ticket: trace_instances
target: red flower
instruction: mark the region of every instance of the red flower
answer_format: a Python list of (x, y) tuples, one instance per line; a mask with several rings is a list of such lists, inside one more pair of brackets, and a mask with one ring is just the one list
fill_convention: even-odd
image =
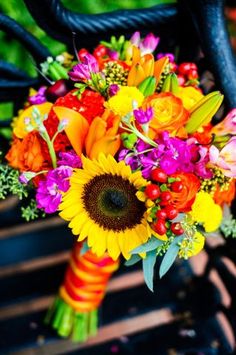
[[(50, 112), (47, 119), (43, 122), (51, 139), (56, 132), (58, 125), (59, 121), (56, 115), (53, 110), (53, 107), (58, 106), (63, 106), (74, 110), (80, 113), (86, 118), (89, 123), (97, 116), (101, 116), (104, 111), (104, 107), (103, 106), (104, 102), (104, 98), (98, 93), (90, 90), (85, 90), (82, 94), (80, 98), (72, 94), (77, 90), (72, 90), (66, 95), (57, 99)], [(54, 148), (56, 152), (65, 151), (71, 145), (64, 131), (59, 133), (57, 137), (54, 142)]]

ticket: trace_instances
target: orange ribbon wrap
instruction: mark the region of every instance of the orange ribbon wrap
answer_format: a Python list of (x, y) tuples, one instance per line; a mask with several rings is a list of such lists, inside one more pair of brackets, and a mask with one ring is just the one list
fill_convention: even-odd
[(62, 299), (76, 311), (81, 312), (88, 312), (97, 309), (104, 297), (108, 281), (112, 274), (119, 267), (119, 262), (113, 260), (107, 255), (99, 257), (94, 254), (89, 250), (82, 255), (81, 252), (82, 243), (76, 243), (71, 256), (65, 276), (63, 285), (60, 288), (59, 294)]

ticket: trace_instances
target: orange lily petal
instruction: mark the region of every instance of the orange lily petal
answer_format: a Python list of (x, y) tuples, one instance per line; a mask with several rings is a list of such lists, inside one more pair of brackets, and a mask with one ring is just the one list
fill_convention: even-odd
[(129, 86), (138, 86), (145, 78), (145, 73), (141, 64), (139, 63), (138, 63), (131, 67), (128, 77), (127, 84)]
[(69, 140), (72, 146), (76, 153), (80, 156), (82, 153), (86, 135), (87, 135), (89, 129), (89, 125), (87, 121), (84, 116), (83, 116), (79, 113), (71, 109), (64, 107), (58, 106), (52, 108), (60, 121), (66, 119), (68, 122), (67, 126), (65, 127), (65, 131)]
[(157, 85), (159, 81), (162, 73), (165, 67), (169, 62), (169, 61), (168, 57), (163, 57), (161, 58), (154, 63), (154, 76), (156, 77), (157, 83)]
[(113, 136), (107, 135), (105, 136), (93, 144), (92, 148), (91, 149), (89, 158), (92, 159), (97, 159), (99, 154), (99, 153), (103, 153), (106, 155), (110, 154), (113, 156), (116, 154), (120, 147), (121, 142), (120, 135)]
[(96, 116), (90, 125), (89, 130), (87, 136), (85, 140), (85, 144), (86, 152), (87, 156), (90, 156), (90, 152), (93, 144), (104, 136), (106, 132), (106, 122), (101, 118)]
[(144, 59), (144, 61), (142, 65), (143, 69), (145, 73), (145, 77), (152, 76), (153, 76), (154, 70), (154, 58), (152, 54), (147, 54), (141, 59)]

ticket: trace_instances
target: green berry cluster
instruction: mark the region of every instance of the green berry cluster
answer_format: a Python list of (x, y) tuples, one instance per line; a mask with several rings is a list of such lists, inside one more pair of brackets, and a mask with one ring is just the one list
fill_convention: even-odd
[(163, 73), (162, 71), (161, 76), (156, 89), (157, 92), (161, 92), (162, 87), (165, 80), (168, 75), (169, 73), (170, 75), (171, 70), (171, 66), (169, 62), (164, 68)]
[(213, 167), (213, 176), (211, 179), (207, 179), (201, 180), (201, 191), (207, 192), (208, 193), (212, 195), (214, 195), (215, 192), (218, 186), (220, 189), (220, 191), (224, 191), (228, 190), (231, 180), (230, 178), (226, 177), (220, 169), (215, 167), (214, 169)]
[(105, 75), (106, 82), (108, 85), (115, 84), (123, 86), (127, 85), (128, 69), (124, 69), (121, 65), (115, 62), (107, 62), (109, 63), (105, 63), (103, 71), (102, 71)]

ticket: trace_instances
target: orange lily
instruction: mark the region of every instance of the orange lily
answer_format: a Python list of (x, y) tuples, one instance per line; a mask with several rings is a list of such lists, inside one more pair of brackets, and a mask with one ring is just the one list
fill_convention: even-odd
[(115, 155), (119, 149), (121, 142), (120, 136), (118, 133), (120, 118), (114, 115), (107, 109), (101, 117), (96, 117), (92, 122), (89, 128), (88, 134), (85, 140), (85, 144), (86, 154), (90, 159), (94, 159), (98, 157), (99, 153), (102, 152), (107, 155), (108, 154)]
[(142, 57), (141, 54), (140, 49), (135, 46), (133, 46), (132, 59), (132, 63), (128, 77), (128, 86), (137, 86), (144, 80), (149, 76), (154, 76), (156, 79), (157, 85), (159, 81), (162, 73), (169, 61), (168, 57), (164, 57), (154, 62), (154, 58), (152, 54), (146, 54)]
[(73, 110), (65, 107), (58, 106), (53, 108), (54, 111), (60, 121), (67, 120), (67, 124), (65, 128), (65, 131), (70, 142), (73, 148), (80, 157), (85, 146), (86, 155), (91, 159), (97, 158), (98, 154), (101, 153), (115, 155), (119, 148), (121, 143), (120, 135), (118, 133), (120, 118), (112, 113), (107, 109), (101, 117), (95, 117), (89, 126), (88, 122), (83, 115)]
[(128, 77), (128, 86), (138, 86), (146, 77), (151, 76), (153, 75), (154, 69), (154, 58), (152, 54), (147, 54), (141, 57), (140, 49), (135, 46), (133, 46), (132, 59), (132, 63)]
[(78, 155), (81, 156), (84, 145), (85, 139), (87, 135), (89, 129), (89, 125), (87, 121), (84, 116), (83, 116), (79, 113), (71, 109), (64, 107), (58, 106), (52, 108), (60, 121), (65, 120), (67, 120), (67, 124), (65, 128), (65, 131), (68, 138), (73, 148)]

